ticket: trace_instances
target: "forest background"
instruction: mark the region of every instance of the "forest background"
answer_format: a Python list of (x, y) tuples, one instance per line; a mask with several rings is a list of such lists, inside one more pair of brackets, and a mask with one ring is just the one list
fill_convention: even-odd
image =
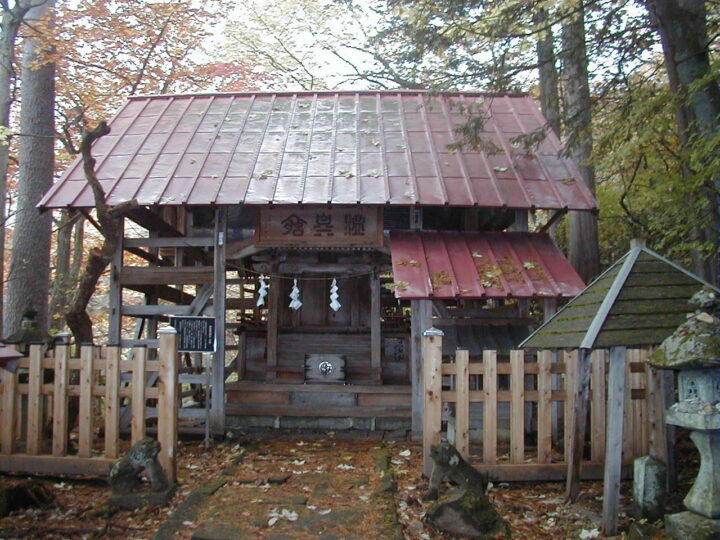
[[(0, 0), (2, 32), (0, 43), (0, 200), (0, 274), (3, 278), (1, 337), (17, 332), (24, 308), (33, 305), (41, 325), (55, 331), (65, 328), (68, 311), (87, 308), (88, 300), (78, 297), (78, 285), (92, 256), (103, 258), (102, 212), (86, 215), (64, 211), (39, 213), (34, 206), (83, 145), (89, 129), (110, 116), (129, 95), (186, 92), (271, 90), (380, 89), (472, 90), (529, 93), (538, 100), (551, 128), (564, 140), (567, 155), (578, 162), (584, 181), (594, 190), (600, 205), (600, 214), (572, 213), (555, 227), (554, 235), (584, 279), (589, 280), (626, 251), (631, 237), (644, 237), (649, 246), (716, 284), (718, 273), (718, 187), (720, 183), (718, 53), (720, 2), (692, 0), (494, 0), (490, 1), (208, 0)], [(482, 147), (482, 118), (472, 115), (457, 134), (459, 143)], [(91, 317), (103, 318), (102, 302), (90, 303)], [(522, 141), (530, 151), (538, 139)]]

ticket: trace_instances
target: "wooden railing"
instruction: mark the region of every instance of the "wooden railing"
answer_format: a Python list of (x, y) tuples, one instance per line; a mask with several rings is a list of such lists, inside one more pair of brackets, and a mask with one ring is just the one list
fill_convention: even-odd
[[(565, 478), (567, 467), (565, 449), (570, 447), (570, 439), (574, 393), (566, 390), (574, 387), (577, 365), (577, 351), (542, 351), (533, 356), (521, 350), (511, 351), (509, 361), (498, 361), (498, 352), (490, 350), (483, 351), (481, 361), (470, 362), (468, 350), (458, 350), (451, 362), (442, 362), (442, 334), (427, 332), (423, 344), (423, 361), (425, 392), (423, 441), (424, 451), (424, 473), (429, 476), (433, 465), (428, 450), (444, 438), (455, 444), (459, 452), (481, 470), (500, 480), (559, 480)], [(623, 454), (623, 463), (627, 464), (637, 457), (647, 454), (652, 440), (660, 440), (661, 434), (650, 431), (663, 429), (662, 406), (657, 403), (658, 396), (646, 391), (649, 377), (647, 364), (643, 362), (648, 353), (643, 350), (627, 350)], [(602, 478), (606, 439), (606, 403), (607, 351), (600, 350), (592, 352), (591, 365), (588, 438), (585, 443), (589, 459), (583, 460), (582, 473), (584, 478)], [(509, 441), (498, 441), (498, 406), (502, 403), (510, 403)], [(481, 436), (476, 446), (469, 435), (480, 426), (471, 424), (470, 403), (483, 403)], [(510, 384), (499, 385), (501, 376), (507, 376)], [(475, 455), (470, 451), (481, 447)]]
[[(161, 329), (157, 360), (148, 360), (146, 347), (133, 348), (125, 361), (121, 347), (113, 346), (102, 348), (91, 345), (82, 345), (79, 357), (71, 358), (69, 344), (60, 344), (47, 353), (43, 345), (32, 345), (28, 357), (21, 358), (13, 371), (0, 368), (0, 470), (29, 473), (103, 476), (108, 474), (111, 466), (121, 453), (119, 414), (122, 400), (130, 400), (132, 413), (130, 443), (134, 444), (146, 435), (146, 400), (156, 400), (158, 410), (157, 437), (162, 449), (158, 458), (170, 481), (175, 482), (176, 468), (178, 379), (177, 368), (177, 338), (174, 329)], [(158, 372), (158, 386), (146, 387), (147, 372)]]

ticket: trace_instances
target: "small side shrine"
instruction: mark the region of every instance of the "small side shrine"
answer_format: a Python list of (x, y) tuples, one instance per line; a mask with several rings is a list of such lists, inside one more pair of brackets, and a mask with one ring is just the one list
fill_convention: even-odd
[[(577, 384), (571, 438), (572, 444), (568, 458), (567, 497), (573, 499), (579, 493), (580, 465), (585, 443), (589, 391), (590, 351), (594, 349), (609, 349), (609, 371), (607, 385), (607, 416), (602, 529), (605, 536), (615, 536), (617, 528), (623, 444), (623, 420), (626, 398), (626, 349), (656, 347), (686, 320), (690, 298), (704, 286), (718, 294), (718, 289), (659, 254), (647, 248), (642, 241), (633, 241), (631, 249), (524, 341), (520, 345), (525, 348), (560, 349), (578, 349)], [(655, 417), (650, 447), (651, 455), (668, 464), (668, 470), (674, 470), (674, 442), (664, 429), (664, 410), (673, 400), (674, 384), (672, 374), (651, 369), (648, 378), (647, 392), (656, 394), (657, 404), (652, 413)]]
[[(597, 205), (572, 162), (562, 156), (559, 142), (529, 96), (408, 91), (250, 93), (132, 97), (109, 123), (112, 132), (93, 145), (98, 175), (111, 206), (135, 199), (139, 207), (128, 214), (111, 271), (109, 342), (156, 347), (158, 323), (173, 317), (213, 317), (215, 345), (210, 354), (188, 351), (179, 379), (193, 385), (211, 382), (209, 421), (217, 432), (226, 424), (262, 426), (349, 427), (421, 430), (423, 394), (420, 349), (421, 333), (436, 323), (451, 330), (456, 347), (509, 349), (528, 333), (530, 300), (552, 312), (556, 301), (578, 294), (584, 284), (543, 231), (566, 211), (596, 211)], [(74, 163), (41, 201), (40, 208), (69, 208), (86, 214), (93, 210), (93, 197), (79, 162)], [(482, 148), (470, 148), (457, 140), (456, 129), (475, 116), (482, 122)]]

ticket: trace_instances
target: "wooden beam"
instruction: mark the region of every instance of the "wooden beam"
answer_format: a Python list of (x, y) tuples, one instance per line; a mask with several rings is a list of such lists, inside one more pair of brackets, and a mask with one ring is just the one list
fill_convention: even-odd
[(568, 472), (565, 497), (569, 501), (575, 502), (580, 492), (580, 470), (585, 442), (589, 396), (590, 371), (590, 355), (588, 349), (579, 349), (577, 356), (577, 368), (575, 372), (575, 381), (574, 388), (570, 390), (574, 393), (573, 410), (570, 426), (569, 444), (566, 450), (566, 458), (568, 466)]
[(373, 272), (374, 267), (368, 264), (331, 264), (311, 263), (307, 264), (299, 263), (281, 263), (278, 268), (278, 272), (282, 274), (288, 274), (292, 275), (306, 273), (319, 273), (338, 274), (343, 273), (361, 274)]
[(422, 333), (432, 326), (432, 300), (411, 300), (411, 331), (410, 346), (411, 350), (410, 367), (410, 376), (412, 392), (412, 440), (420, 440), (422, 436), (424, 395), (422, 353)]
[(371, 353), (370, 364), (373, 372), (372, 376), (376, 383), (381, 384), (382, 380), (381, 351), (382, 347), (381, 324), (381, 293), (379, 273), (374, 272), (369, 276), (370, 284), (371, 306), (370, 314), (371, 344)]
[(226, 250), (227, 228), (227, 207), (219, 207), (215, 212), (214, 280), (213, 307), (215, 320), (216, 348), (213, 358), (210, 421), (213, 433), (224, 433), (225, 417), (225, 360), (226, 308), (225, 304), (226, 292)]
[(164, 236), (179, 237), (183, 236), (181, 232), (167, 222), (160, 216), (149, 209), (144, 207), (140, 207), (131, 211), (127, 214), (127, 217), (142, 227), (150, 231), (156, 232)]
[(553, 224), (559, 220), (563, 216), (567, 213), (567, 210), (559, 210), (554, 212), (550, 217), (546, 223), (540, 228), (538, 232), (543, 233), (547, 232)]
[(133, 284), (126, 287), (128, 288), (148, 295), (148, 302), (152, 304), (153, 300), (163, 300), (178, 304), (189, 305), (194, 301), (195, 297), (193, 295), (167, 285), (137, 285)]
[(626, 353), (625, 347), (614, 347), (610, 348), (607, 409), (607, 429), (605, 463), (603, 490), (603, 502), (602, 535), (607, 536), (615, 536), (617, 532), (622, 459), (624, 412), (626, 377), (625, 371)]
[(148, 252), (140, 248), (129, 247), (125, 246), (124, 249), (128, 252), (133, 254), (154, 265), (161, 266), (171, 266), (171, 262), (169, 260), (161, 258), (154, 254)]
[(130, 287), (141, 285), (200, 284), (213, 283), (213, 266), (163, 267), (137, 267), (125, 266), (120, 271), (120, 285)]
[(189, 247), (212, 247), (214, 244), (214, 239), (211, 237), (150, 237), (148, 238), (124, 238), (124, 244), (126, 249), (130, 247), (135, 248), (140, 248), (144, 247), (153, 248), (166, 248)]
[(260, 382), (248, 381), (240, 381), (226, 384), (226, 390), (236, 392), (250, 392), (250, 391), (267, 393), (286, 392), (297, 392), (330, 393), (344, 392), (362, 394), (399, 394), (406, 395), (411, 393), (410, 386), (406, 385), (362, 385), (322, 384), (302, 384), (280, 383), (272, 384)]
[(177, 315), (191, 315), (191, 306), (183, 305), (122, 305), (122, 315), (138, 317), (164, 316)]

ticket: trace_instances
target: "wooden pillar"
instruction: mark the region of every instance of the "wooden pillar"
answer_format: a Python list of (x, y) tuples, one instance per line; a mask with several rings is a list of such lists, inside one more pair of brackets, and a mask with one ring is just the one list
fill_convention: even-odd
[(411, 328), (410, 351), (411, 407), (412, 440), (420, 440), (422, 436), (423, 422), (423, 409), (424, 399), (422, 349), (422, 333), (432, 326), (432, 300), (411, 300)]
[(120, 218), (121, 222), (118, 228), (118, 234), (117, 245), (112, 257), (110, 267), (109, 300), (108, 341), (109, 344), (120, 344), (122, 329), (122, 288), (119, 278), (123, 263), (124, 218)]
[(381, 321), (381, 299), (380, 280), (378, 272), (374, 271), (370, 276), (371, 311), (370, 316), (371, 338), (371, 365), (373, 381), (378, 384), (382, 384), (381, 348), (382, 350)]
[(214, 280), (213, 307), (215, 320), (215, 328), (216, 348), (213, 358), (211, 406), (210, 417), (211, 428), (214, 433), (223, 433), (225, 420), (225, 394), (224, 390), (225, 374), (225, 345), (226, 323), (226, 247), (227, 225), (227, 207), (222, 207), (217, 209), (215, 213)]
[(270, 381), (276, 379), (278, 332), (281, 281), (278, 277), (271, 281), (268, 296), (267, 332), (266, 333), (266, 380)]
[(119, 345), (108, 347), (106, 352), (105, 411), (105, 430), (104, 434), (105, 442), (105, 457), (111, 459), (117, 459), (119, 451), (120, 419), (119, 413), (120, 399), (119, 395), (120, 385), (120, 373), (121, 349)]
[(422, 354), (424, 369), (424, 395), (425, 399), (423, 421), (423, 474), (429, 478), (432, 471), (431, 447), (440, 443), (441, 438), (442, 404), (441, 396), (442, 390), (442, 350), (443, 332), (435, 328), (428, 328), (423, 334)]
[(606, 452), (604, 474), (602, 532), (603, 536), (615, 536), (617, 532), (618, 513), (622, 458), (625, 388), (626, 383), (625, 378), (626, 347), (614, 347), (610, 349), (608, 386)]
[(569, 501), (575, 502), (580, 490), (580, 475), (586, 432), (589, 395), (590, 371), (590, 355), (588, 349), (579, 349), (577, 357), (577, 368), (575, 372), (575, 379), (574, 388), (570, 389), (574, 395), (572, 416), (570, 426), (569, 446), (566, 450), (566, 457), (568, 465), (566, 489), (565, 498)]
[(131, 442), (134, 444), (145, 437), (146, 431), (145, 419), (146, 393), (146, 375), (145, 371), (147, 356), (147, 346), (134, 347), (132, 354), (132, 379), (131, 412)]
[(16, 373), (0, 367), (0, 384), (2, 384), (2, 391), (0, 394), (2, 401), (0, 409), (0, 451), (4, 454), (11, 454), (15, 451), (16, 439), (16, 426), (17, 396), (17, 378)]
[(465, 459), (469, 459), (469, 382), (469, 349), (458, 349), (456, 352), (455, 362), (456, 366), (456, 387), (455, 389), (457, 398), (455, 405), (456, 433), (454, 442), (457, 450)]
[(63, 456), (67, 454), (68, 442), (68, 404), (67, 389), (69, 381), (69, 375), (68, 362), (70, 357), (69, 348), (69, 344), (65, 339), (56, 345), (54, 353), (55, 366), (53, 388), (53, 433), (52, 454), (55, 456)]
[(178, 354), (177, 331), (171, 327), (166, 327), (159, 330), (159, 373), (158, 422), (158, 440), (161, 448), (158, 457), (158, 462), (163, 469), (170, 484), (174, 484), (176, 480), (176, 461), (178, 410)]

